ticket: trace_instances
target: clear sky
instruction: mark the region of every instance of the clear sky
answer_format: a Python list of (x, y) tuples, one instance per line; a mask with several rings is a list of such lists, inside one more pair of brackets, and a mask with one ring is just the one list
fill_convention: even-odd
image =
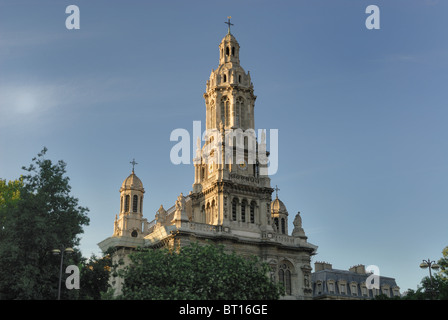
[[(414, 289), (428, 272), (418, 267), (423, 258), (440, 259), (443, 248), (448, 245), (448, 116), (447, 89), (448, 79), (447, 0), (337, 0), (280, 1), (250, 0), (202, 1), (192, 0), (140, 1), (70, 0), (46, 1), (0, 0), (0, 178), (15, 179), (45, 145), (48, 149), (47, 158), (66, 161), (73, 193), (90, 211), (90, 224), (82, 235), (81, 248), (84, 255), (99, 254), (97, 243), (112, 235), (114, 218), (119, 211), (119, 187), (131, 171), (130, 161), (135, 158), (138, 163), (135, 170), (145, 186), (144, 216), (152, 221), (160, 204), (170, 207), (181, 192), (189, 194), (195, 177), (193, 165), (174, 165), (170, 160), (170, 150), (177, 143), (170, 141), (170, 133), (178, 127), (192, 132), (193, 121), (205, 121), (204, 86), (212, 69), (218, 66), (218, 44), (227, 32), (226, 18), (232, 16), (232, 31), (241, 46), (240, 57), (243, 68), (250, 71), (256, 94), (256, 128), (279, 129), (279, 170), (271, 178), (290, 214), (290, 231), (294, 215), (300, 210), (308, 241), (320, 247), (312, 261), (327, 261), (338, 269), (346, 269), (355, 264), (378, 265), (381, 275), (395, 277), (402, 290)], [(380, 10), (380, 30), (368, 30), (365, 25), (367, 5), (377, 5)], [(67, 6), (73, 4), (80, 8), (80, 30), (68, 30), (65, 25)]]

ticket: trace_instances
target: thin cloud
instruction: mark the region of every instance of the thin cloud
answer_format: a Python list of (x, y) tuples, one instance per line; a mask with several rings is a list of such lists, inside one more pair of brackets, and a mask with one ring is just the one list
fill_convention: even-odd
[(127, 81), (122, 79), (92, 79), (85, 81), (76, 81), (60, 83), (47, 83), (33, 82), (4, 84), (0, 83), (0, 128), (4, 128), (19, 125), (23, 127), (40, 123), (50, 124), (58, 119), (53, 111), (60, 111), (56, 113), (61, 115), (61, 111), (72, 111), (76, 112), (93, 106), (100, 103), (119, 100), (129, 96), (130, 92), (122, 89), (126, 86)]

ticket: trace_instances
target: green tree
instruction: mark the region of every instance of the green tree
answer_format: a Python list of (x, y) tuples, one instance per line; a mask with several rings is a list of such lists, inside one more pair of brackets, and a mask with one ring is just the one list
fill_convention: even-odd
[(267, 264), (263, 263), (256, 257), (244, 258), (234, 253), (226, 253), (223, 246), (193, 244), (182, 248), (177, 252), (166, 249), (144, 249), (130, 254), (131, 264), (125, 268), (122, 274), (124, 278), (123, 292), (122, 299), (138, 299), (179, 300), (183, 299), (216, 300), (222, 299), (235, 300), (243, 300), (278, 299), (283, 289), (268, 278), (269, 268)]
[(20, 188), (23, 187), (23, 179), (21, 178), (17, 180), (6, 182), (6, 180), (0, 178), (0, 230), (4, 228), (4, 225), (6, 217), (6, 212), (4, 209), (9, 205), (11, 205), (20, 199)]
[(81, 264), (80, 271), (80, 281), (81, 285), (79, 295), (79, 299), (97, 300), (101, 299), (103, 294), (107, 292), (110, 287), (109, 282), (111, 266), (111, 257), (109, 254), (105, 254), (101, 259), (93, 255), (88, 260), (84, 258)]
[(448, 281), (440, 276), (440, 274), (435, 274), (432, 279), (432, 283), (428, 275), (421, 280), (421, 284), (418, 287), (416, 291), (412, 290), (408, 290), (407, 294), (401, 299), (408, 300), (448, 300)]
[(444, 248), (442, 252), (443, 257), (438, 261), (439, 267), (440, 265), (440, 270), (439, 274), (442, 278), (443, 280), (447, 280), (448, 282), (448, 246)]
[(424, 277), (421, 282), (416, 291), (412, 290), (408, 290), (407, 295), (401, 298), (407, 300), (430, 300), (434, 299), (439, 300), (448, 300), (448, 246), (443, 249), (442, 253), (443, 257), (436, 262), (440, 266), (440, 270), (432, 276), (432, 281), (429, 276)]
[[(83, 231), (83, 226), (89, 223), (87, 215), (88, 209), (78, 205), (78, 200), (70, 195), (71, 188), (69, 184), (69, 178), (65, 176), (66, 170), (66, 164), (61, 160), (54, 164), (44, 157), (48, 149), (44, 148), (32, 162), (29, 167), (22, 167), (28, 173), (22, 177), (20, 183), (13, 184), (17, 189), (14, 196), (10, 196), (10, 190), (2, 193), (2, 202), (0, 206), (1, 227), (0, 232), (0, 293), (1, 299), (57, 299), (57, 294), (59, 274), (59, 258), (51, 255), (51, 250), (62, 246), (69, 247), (76, 247), (79, 243), (79, 236)], [(78, 263), (81, 257), (79, 253), (65, 259), (68, 264)]]

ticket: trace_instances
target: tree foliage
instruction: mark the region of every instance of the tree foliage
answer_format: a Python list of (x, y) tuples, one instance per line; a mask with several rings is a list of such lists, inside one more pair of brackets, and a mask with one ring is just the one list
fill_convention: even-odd
[[(83, 231), (83, 226), (89, 223), (87, 215), (88, 209), (78, 205), (78, 200), (70, 195), (71, 188), (69, 184), (69, 178), (65, 176), (66, 170), (66, 165), (63, 161), (59, 161), (55, 164), (50, 160), (44, 158), (47, 150), (45, 147), (32, 162), (29, 167), (22, 167), (27, 173), (17, 181), (5, 187), (5, 182), (1, 183), (1, 191), (0, 215), (1, 219), (0, 232), (0, 293), (1, 299), (55, 299), (57, 295), (59, 272), (59, 258), (51, 255), (51, 250), (63, 247), (74, 247), (79, 244), (79, 236)], [(78, 253), (71, 257), (67, 257), (66, 262), (72, 264), (77, 264), (82, 256)]]
[(16, 180), (10, 181), (7, 183), (5, 179), (0, 179), (0, 229), (3, 229), (6, 217), (6, 210), (4, 210), (8, 205), (12, 205), (20, 199), (20, 188), (23, 187), (23, 179), (21, 178)]
[(409, 289), (406, 295), (401, 299), (410, 300), (448, 300), (448, 246), (443, 249), (442, 253), (443, 257), (436, 262), (440, 266), (440, 270), (432, 275), (432, 279), (428, 276), (424, 277), (416, 290)]
[(196, 300), (217, 300), (221, 299), (236, 300), (252, 299), (256, 300), (265, 299), (278, 299), (282, 290), (279, 285), (273, 283), (268, 277), (269, 271), (268, 265), (260, 261), (257, 257), (245, 258), (234, 253), (226, 253), (223, 246), (193, 244), (182, 248), (178, 252), (166, 249), (147, 249), (134, 252), (130, 255), (131, 263), (124, 271), (122, 275), (124, 277), (123, 294), (120, 298), (127, 299), (136, 299), (179, 300), (183, 299)]
[(109, 254), (105, 254), (102, 258), (97, 257), (93, 255), (88, 259), (83, 259), (80, 269), (80, 279), (81, 287), (80, 285), (79, 295), (78, 299), (89, 300), (98, 300), (102, 299), (102, 295), (107, 292), (110, 286), (109, 282), (111, 266), (111, 257)]

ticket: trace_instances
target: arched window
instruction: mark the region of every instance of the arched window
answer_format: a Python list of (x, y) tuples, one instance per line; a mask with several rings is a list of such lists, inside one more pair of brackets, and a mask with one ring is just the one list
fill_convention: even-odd
[(238, 128), (240, 125), (240, 106), (238, 102), (237, 102), (236, 106), (235, 115), (235, 124)]
[(120, 202), (120, 212), (123, 212), (123, 197), (122, 195)]
[(279, 269), (278, 275), (279, 277), (279, 283), (284, 286), (285, 286), (285, 282), (284, 284), (285, 279), (284, 275), (284, 271), (283, 269)]
[(235, 197), (232, 202), (232, 220), (235, 221), (237, 220), (237, 203), (238, 201)]
[(223, 78), (223, 82), (227, 82), (227, 77), (224, 73)]
[(238, 82), (241, 83), (241, 75), (239, 75), (238, 78)]
[(279, 222), (277, 217), (275, 218), (274, 219), (274, 224), (276, 228), (277, 232), (279, 227)]
[(236, 55), (235, 54), (235, 47), (232, 47), (232, 56)]
[(240, 97), (237, 99), (236, 106), (236, 113), (235, 111), (236, 117), (236, 126), (244, 125), (244, 117), (243, 119), (244, 113), (244, 101), (242, 97)]
[(206, 215), (206, 219), (205, 223), (210, 223), (211, 210), (210, 203), (207, 204)]
[(133, 211), (134, 213), (137, 212), (138, 206), (138, 197), (139, 196), (135, 195), (133, 197)]
[(212, 128), (216, 126), (215, 123), (215, 107), (213, 99), (211, 102), (210, 113), (210, 115), (209, 120), (210, 118), (209, 128)]
[(130, 202), (129, 204), (130, 200), (130, 196), (128, 195), (127, 195), (125, 197), (125, 212), (129, 212), (129, 208)]
[(209, 219), (208, 223), (213, 224), (215, 213), (216, 203), (214, 199), (213, 200), (211, 206), (210, 216)]
[(250, 209), (250, 221), (251, 223), (255, 223), (255, 203), (253, 202), (251, 202)]
[(284, 234), (286, 233), (286, 225), (285, 220), (283, 217), (281, 220), (281, 233)]
[(140, 197), (140, 213), (142, 213), (143, 207), (143, 197), (144, 196)]
[(285, 290), (287, 295), (291, 295), (291, 274), (290, 270), (286, 270), (285, 273)]
[(229, 47), (226, 47), (226, 54), (228, 57), (229, 53)]
[(246, 207), (247, 203), (246, 200), (243, 200), (241, 206), (241, 220), (242, 222), (246, 222)]
[(291, 273), (289, 264), (285, 263), (281, 263), (279, 267), (279, 271), (278, 273), (279, 279), (279, 283), (284, 287), (286, 296), (287, 295), (291, 295), (292, 293), (291, 280)]
[(229, 97), (224, 96), (221, 100), (221, 120), (223, 124), (224, 125), (228, 126), (229, 125), (230, 115), (230, 109), (229, 111), (230, 106), (229, 104), (230, 102), (228, 98)]
[(133, 230), (131, 234), (131, 236), (135, 238), (136, 237), (138, 236), (138, 232), (135, 230)]

